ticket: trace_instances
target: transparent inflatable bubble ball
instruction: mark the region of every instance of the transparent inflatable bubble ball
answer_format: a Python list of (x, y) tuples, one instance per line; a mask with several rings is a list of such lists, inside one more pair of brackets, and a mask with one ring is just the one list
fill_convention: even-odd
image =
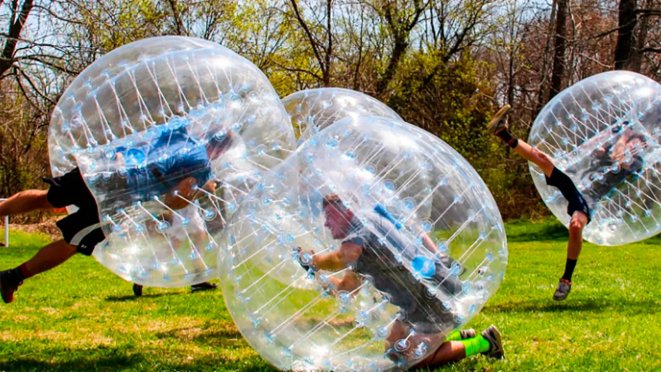
[(49, 151), (53, 176), (79, 171), (97, 206), (80, 211), (102, 229), (106, 239), (95, 247), (94, 255), (101, 263), (126, 280), (148, 286), (176, 287), (199, 283), (215, 277), (220, 236), (228, 218), (253, 185), (295, 148), (293, 130), (280, 99), (262, 72), (248, 60), (217, 44), (199, 39), (183, 37), (159, 37), (138, 41), (119, 48), (100, 58), (81, 73), (64, 92), (54, 111), (49, 130)]
[[(587, 202), (590, 209), (591, 221), (583, 231), (583, 238), (597, 245), (619, 245), (639, 241), (657, 234), (661, 229), (661, 207), (660, 150), (658, 138), (661, 130), (661, 85), (643, 75), (626, 71), (613, 71), (599, 74), (583, 80), (562, 91), (546, 105), (535, 120), (528, 140), (531, 145), (551, 158), (556, 167), (570, 177)], [(530, 170), (535, 184), (544, 201), (558, 219), (567, 226), (570, 220), (567, 202), (557, 188), (548, 186), (542, 170), (531, 163)]]
[(268, 172), (243, 201), (229, 222), (221, 244), (230, 246), (228, 254), (220, 256), (219, 266), (226, 305), (243, 336), (269, 362), (283, 370), (382, 371), (413, 367), (440, 346), (448, 333), (467, 323), (497, 290), (504, 276), (508, 254), (503, 222), (493, 197), (474, 169), (454, 150), (438, 138), (402, 121), (382, 117), (359, 116), (342, 119), (311, 137), (280, 165)]
[(352, 90), (340, 88), (319, 88), (295, 92), (283, 99), (283, 103), (291, 119), (292, 123), (299, 138), (298, 143), (300, 144), (323, 129), (337, 121), (347, 117), (368, 116), (380, 116), (398, 120), (402, 120), (399, 115), (384, 103), (366, 94)]

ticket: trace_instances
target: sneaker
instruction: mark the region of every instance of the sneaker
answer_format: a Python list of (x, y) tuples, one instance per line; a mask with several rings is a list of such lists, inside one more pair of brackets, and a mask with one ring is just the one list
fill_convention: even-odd
[(136, 297), (141, 297), (143, 293), (143, 286), (138, 284), (133, 284), (133, 292)]
[(202, 283), (196, 284), (191, 286), (191, 291), (193, 292), (202, 291), (213, 290), (217, 289), (218, 285), (213, 283), (208, 282), (204, 282)]
[(499, 109), (499, 110), (494, 116), (487, 126), (487, 130), (495, 134), (503, 129), (507, 129), (507, 123), (505, 118), (511, 107), (509, 105), (505, 105)]
[(476, 337), (476, 332), (473, 328), (465, 330), (460, 330), (460, 335), (462, 340)]
[(14, 293), (23, 282), (21, 281), (16, 281), (12, 272), (12, 270), (8, 270), (4, 271), (0, 271), (0, 286), (1, 294), (2, 298), (5, 303), (11, 303), (14, 299)]
[(504, 357), (504, 350), (502, 344), (501, 335), (497, 328), (493, 325), (484, 330), (481, 334), (489, 343), (490, 347), (489, 351), (485, 352), (484, 355), (491, 356), (489, 357), (500, 359)]
[(571, 290), (571, 282), (565, 279), (561, 278), (559, 282), (558, 286), (553, 296), (553, 300), (560, 301), (565, 300), (568, 296)]

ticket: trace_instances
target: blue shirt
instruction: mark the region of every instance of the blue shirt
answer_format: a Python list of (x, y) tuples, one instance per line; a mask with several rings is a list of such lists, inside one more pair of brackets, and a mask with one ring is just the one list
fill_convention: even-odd
[(147, 200), (155, 196), (160, 196), (171, 192), (179, 182), (188, 177), (194, 177), (201, 188), (211, 177), (210, 159), (207, 154), (205, 146), (198, 140), (189, 135), (185, 127), (162, 131), (155, 129), (159, 133), (157, 137), (147, 144), (131, 148), (119, 147), (115, 150), (125, 158), (127, 168), (126, 172), (127, 186), (133, 200)]

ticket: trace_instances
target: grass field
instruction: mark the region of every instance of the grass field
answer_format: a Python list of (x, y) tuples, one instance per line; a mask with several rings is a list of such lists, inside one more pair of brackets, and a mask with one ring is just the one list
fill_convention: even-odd
[[(620, 247), (597, 247), (586, 243), (574, 277), (574, 289), (568, 300), (559, 304), (550, 299), (564, 264), (567, 230), (556, 222), (550, 220), (542, 223), (519, 222), (508, 225), (510, 260), (505, 281), (497, 294), (469, 325), (478, 330), (495, 323), (504, 335), (506, 360), (496, 361), (483, 357), (475, 357), (437, 370), (466, 371), (652, 371), (661, 369), (661, 238)], [(75, 257), (62, 267), (29, 280), (18, 292), (16, 301), (9, 305), (0, 304), (0, 371), (264, 371), (273, 369), (251, 349), (234, 326), (224, 305), (220, 291), (190, 294), (188, 289), (166, 289), (146, 288), (144, 298), (133, 298), (130, 284), (116, 277), (91, 258)], [(10, 237), (11, 248), (0, 248), (0, 269), (14, 267), (30, 257), (47, 239), (41, 236), (13, 232)]]

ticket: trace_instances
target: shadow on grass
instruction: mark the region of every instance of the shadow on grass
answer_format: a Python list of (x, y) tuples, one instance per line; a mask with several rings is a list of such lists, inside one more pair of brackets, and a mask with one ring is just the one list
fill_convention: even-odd
[(143, 298), (147, 299), (152, 298), (157, 298), (167, 296), (178, 295), (182, 295), (182, 293), (155, 293), (153, 294), (145, 294), (139, 297), (134, 296), (136, 295), (113, 296), (108, 296), (105, 300), (109, 302), (120, 302), (135, 301)]
[(549, 313), (564, 312), (590, 312), (594, 313), (609, 312), (615, 312), (625, 315), (654, 314), (661, 312), (656, 301), (618, 300), (598, 300), (588, 299), (586, 300), (568, 300), (561, 302), (546, 300), (515, 302), (490, 306), (486, 311), (494, 313), (522, 313), (545, 312)]
[(19, 357), (13, 360), (0, 362), (0, 371), (72, 371), (76, 370), (83, 371), (114, 371), (123, 368), (139, 365), (145, 362), (143, 355), (129, 355), (121, 354), (111, 356), (94, 356), (96, 357), (85, 356), (76, 358), (74, 355), (71, 360), (60, 362), (47, 362), (36, 359)]
[(201, 327), (189, 327), (177, 328), (162, 332), (157, 333), (155, 336), (160, 339), (173, 339), (179, 342), (192, 342), (203, 345), (214, 347), (226, 348), (230, 347), (232, 348), (249, 347), (238, 330), (231, 324), (215, 324), (211, 325), (205, 325)]
[[(166, 362), (162, 359), (152, 357), (148, 359), (141, 354), (102, 356), (84, 356), (78, 357), (74, 354), (70, 360), (59, 362), (47, 362), (31, 358), (19, 358), (9, 361), (0, 361), (0, 371), (110, 371), (114, 372), (118, 370), (150, 371), (154, 370), (187, 371), (204, 371), (217, 370), (221, 366), (222, 370), (233, 371), (278, 371), (260, 357), (242, 358), (238, 360), (227, 360), (220, 357), (206, 357), (196, 358), (192, 361), (180, 362), (171, 359)], [(154, 353), (147, 352), (143, 355), (154, 356)], [(120, 352), (114, 349), (106, 351), (115, 352)]]

